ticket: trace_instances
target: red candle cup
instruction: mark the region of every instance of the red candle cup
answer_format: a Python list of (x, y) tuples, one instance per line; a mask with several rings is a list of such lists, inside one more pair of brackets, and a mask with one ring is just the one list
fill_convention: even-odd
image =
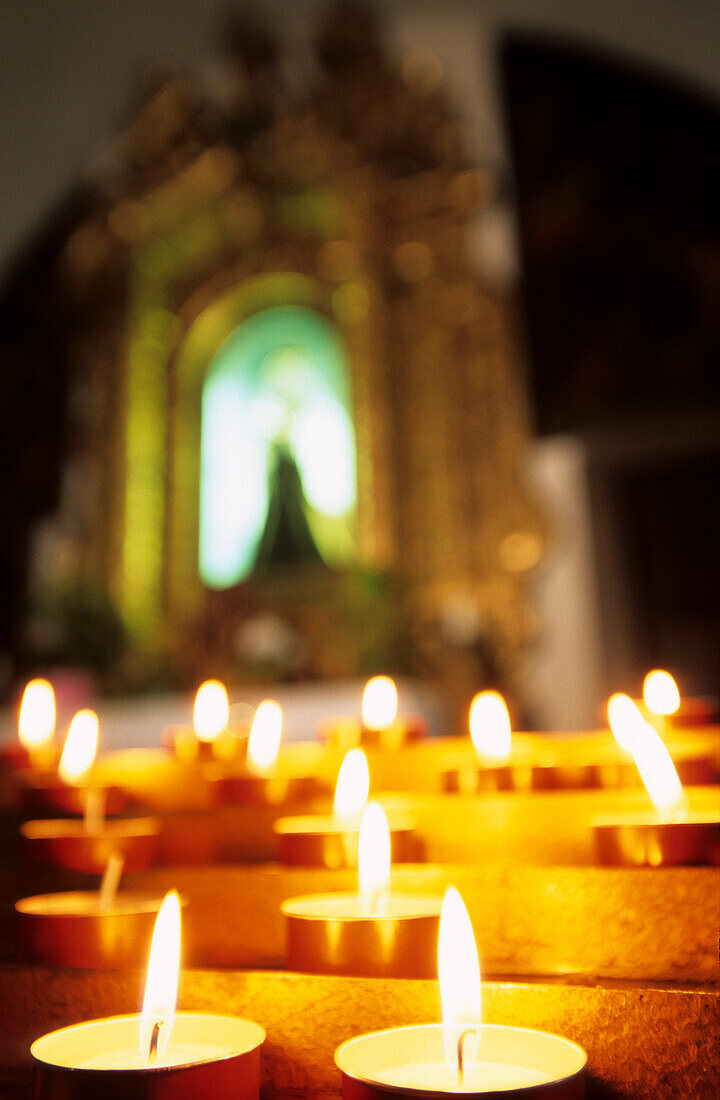
[(275, 773), (268, 775), (255, 775), (245, 771), (228, 772), (220, 766), (208, 765), (203, 774), (205, 779), (211, 786), (213, 801), (216, 805), (280, 806), (284, 804), (295, 804), (310, 801), (327, 792), (327, 785), (315, 776), (297, 776)]
[(458, 1095), (467, 1100), (497, 1100), (501, 1097), (535, 1098), (546, 1100), (583, 1100), (585, 1093), (584, 1079), (587, 1060), (585, 1052), (576, 1044), (557, 1035), (523, 1028), (494, 1025), (480, 1025), (474, 1029), (480, 1036), (477, 1060), (461, 1077), (447, 1064), (442, 1023), (392, 1029), (359, 1036), (344, 1043), (336, 1050), (335, 1061), (341, 1072), (343, 1100), (399, 1100), (404, 1097), (420, 1100), (433, 1100)]
[(372, 977), (433, 978), (437, 968), (437, 942), (442, 898), (422, 895), (389, 895), (370, 905), (361, 895), (339, 893), (292, 898), (283, 902), (281, 908), (286, 920), (288, 969), (299, 972)]
[[(494, 766), (470, 763), (449, 769), (443, 773), (442, 786), (447, 793), (473, 794), (491, 792), (614, 789), (641, 785), (637, 769), (632, 761), (583, 761), (519, 763)], [(675, 760), (677, 772), (684, 785), (705, 785), (715, 783), (717, 776), (717, 764), (714, 758), (707, 756), (689, 756)]]
[(600, 862), (611, 864), (655, 867), (673, 865), (698, 864), (720, 865), (720, 804), (715, 800), (717, 809), (710, 813), (688, 809), (689, 799), (681, 783), (676, 766), (664, 741), (654, 726), (646, 722), (638, 709), (628, 697), (618, 693), (608, 703), (609, 720), (618, 743), (633, 756), (635, 766), (649, 796), (648, 811), (627, 815), (599, 817), (593, 825)]
[(87, 829), (81, 820), (32, 820), (24, 823), (20, 828), (28, 858), (38, 863), (91, 874), (102, 874), (110, 858), (118, 855), (123, 857), (125, 870), (129, 872), (143, 871), (152, 866), (157, 855), (161, 825), (159, 819), (148, 817), (132, 819), (107, 819), (97, 828)]
[(78, 786), (62, 782), (56, 774), (36, 775), (32, 773), (19, 773), (19, 796), (20, 810), (25, 816), (34, 817), (50, 813), (66, 816), (85, 815), (89, 799), (97, 798), (105, 814), (114, 815), (122, 812), (128, 805), (128, 797), (121, 788), (113, 785), (94, 785), (91, 781)]
[(148, 1065), (141, 1056), (138, 1041), (140, 1015), (119, 1016), (80, 1023), (45, 1035), (32, 1043), (31, 1052), (36, 1068), (35, 1100), (125, 1100), (195, 1100), (200, 1096), (215, 1100), (259, 1100), (260, 1053), (265, 1037), (265, 1031), (255, 1023), (237, 1018), (218, 1015), (182, 1012), (176, 1014), (166, 1055), (157, 1065)]
[(350, 716), (343, 716), (328, 720), (320, 726), (318, 733), (321, 740), (333, 747), (346, 751), (353, 747), (374, 748), (389, 751), (397, 750), (408, 744), (421, 740), (427, 736), (427, 723), (421, 715), (403, 714), (384, 727), (378, 728), (367, 726), (361, 721)]
[(413, 895), (394, 895), (388, 892), (390, 873), (390, 833), (385, 812), (379, 804), (370, 802), (364, 809), (359, 830), (358, 861), (359, 892), (318, 895), (288, 899), (280, 906), (286, 919), (288, 967), (293, 970), (317, 973), (394, 977), (431, 977), (435, 973), (441, 901), (440, 897)]
[(345, 1100), (395, 1100), (403, 1096), (423, 1100), (459, 1095), (480, 1099), (510, 1095), (557, 1100), (580, 1100), (584, 1095), (585, 1052), (575, 1044), (552, 1034), (521, 1028), (481, 1024), (481, 988), (478, 955), (470, 920), (460, 895), (451, 886), (443, 899), (437, 950), (437, 963), (444, 1023), (404, 1027), (362, 1035), (341, 1044), (334, 1057), (342, 1075), (342, 1094)]
[(22, 772), (50, 772), (55, 769), (59, 760), (59, 751), (54, 745), (33, 751), (18, 743), (6, 745), (0, 748), (0, 767), (7, 771)]
[[(279, 818), (273, 826), (278, 839), (279, 861), (287, 866), (311, 866), (331, 869), (358, 868), (358, 856), (359, 820), (354, 826), (328, 815), (305, 815)], [(416, 835), (411, 820), (392, 815), (389, 820), (392, 863), (407, 862), (421, 862), (423, 855), (422, 843)]]
[(189, 764), (216, 761), (229, 761), (239, 758), (242, 754), (247, 741), (248, 730), (234, 726), (223, 731), (210, 741), (200, 740), (194, 730), (187, 726), (168, 727), (163, 733), (162, 738), (163, 746), (171, 751), (179, 762)]
[(36, 1097), (47, 1100), (83, 1100), (100, 1096), (115, 1098), (138, 1097), (156, 1100), (193, 1100), (199, 1096), (222, 1100), (259, 1100), (260, 1049), (266, 1035), (262, 1028), (252, 1022), (227, 1016), (184, 1012), (175, 1013), (181, 950), (181, 911), (179, 895), (171, 890), (162, 902), (153, 932), (142, 1013), (96, 1020), (67, 1027), (39, 1038), (30, 1049), (36, 1064)]
[(20, 961), (29, 964), (97, 969), (134, 969), (145, 956), (155, 921), (163, 899), (144, 893), (127, 891), (118, 895), (107, 905), (103, 904), (97, 891), (78, 891), (28, 897), (15, 903)]
[(720, 814), (715, 815), (689, 811), (676, 820), (662, 818), (659, 813), (648, 812), (596, 819), (593, 827), (600, 864), (613, 866), (656, 867), (701, 865), (706, 866), (720, 866)]

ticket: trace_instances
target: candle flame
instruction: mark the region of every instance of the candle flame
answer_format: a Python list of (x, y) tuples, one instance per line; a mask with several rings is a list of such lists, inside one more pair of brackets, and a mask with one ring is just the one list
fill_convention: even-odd
[(194, 729), (198, 740), (205, 742), (213, 742), (228, 725), (229, 717), (229, 704), (227, 692), (225, 687), (219, 680), (210, 680), (202, 683), (197, 692), (194, 705), (193, 720)]
[(75, 785), (80, 785), (92, 767), (98, 747), (99, 725), (97, 714), (93, 710), (85, 709), (76, 713), (71, 722), (58, 767), (58, 775), (64, 783)]
[(677, 813), (686, 807), (686, 796), (667, 748), (656, 730), (644, 720), (640, 711), (627, 695), (616, 694), (608, 701), (608, 715), (611, 727), (618, 744), (632, 755), (642, 780), (651, 799), (659, 811), (666, 813)]
[(650, 724), (646, 723), (645, 737), (639, 739), (633, 752), (634, 760), (650, 798), (659, 811), (668, 814), (679, 813), (687, 807), (687, 798), (668, 750), (660, 735)]
[(360, 816), (367, 801), (370, 781), (368, 765), (366, 755), (362, 749), (355, 748), (348, 751), (344, 757), (338, 773), (333, 808), (333, 815), (343, 819), (353, 819)]
[(623, 693), (616, 693), (611, 696), (607, 705), (608, 721), (613, 734), (619, 746), (626, 751), (634, 755), (634, 745), (644, 737), (646, 723), (640, 710), (629, 696)]
[(256, 774), (264, 775), (272, 771), (278, 756), (282, 732), (282, 710), (279, 704), (272, 700), (265, 700), (258, 707), (252, 725), (247, 748), (247, 767)]
[(446, 890), (442, 905), (438, 943), (438, 970), (443, 1019), (443, 1037), (446, 1058), (452, 1073), (460, 1078), (471, 1069), (477, 1055), (481, 1022), (481, 992), (479, 959), (471, 922), (461, 895), (453, 886)]
[(646, 705), (650, 711), (659, 716), (665, 716), (675, 713), (680, 705), (680, 695), (676, 681), (667, 671), (657, 669), (649, 672), (645, 677), (643, 685), (643, 697)]
[(22, 696), (18, 725), (18, 734), (20, 742), (28, 751), (46, 748), (52, 739), (54, 733), (56, 717), (56, 708), (54, 691), (51, 684), (46, 679), (33, 679), (27, 685)]
[(358, 843), (358, 873), (360, 892), (366, 900), (377, 899), (389, 886), (391, 860), (391, 847), (389, 826), (384, 809), (377, 802), (368, 802), (362, 814)]
[(370, 679), (365, 686), (362, 699), (362, 717), (363, 723), (367, 729), (381, 730), (391, 725), (396, 718), (398, 706), (397, 690), (394, 682), (389, 676), (377, 676)]
[(470, 734), (476, 751), (482, 756), (499, 763), (507, 760), (511, 752), (511, 727), (509, 713), (503, 696), (495, 690), (487, 690), (479, 693), (472, 700), (469, 717)]
[(176, 1007), (180, 962), (181, 926), (180, 903), (178, 893), (173, 890), (165, 896), (155, 923), (150, 951), (139, 1035), (141, 1056), (148, 1064), (160, 1062), (167, 1047), (173, 1026)]

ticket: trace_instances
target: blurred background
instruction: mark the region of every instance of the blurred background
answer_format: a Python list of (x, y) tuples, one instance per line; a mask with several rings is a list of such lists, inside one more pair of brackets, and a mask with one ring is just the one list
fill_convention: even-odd
[(0, 99), (4, 121), (0, 177), (0, 475), (5, 514), (0, 529), (0, 691), (7, 702), (32, 671), (72, 670), (107, 695), (184, 689), (211, 674), (237, 684), (338, 681), (382, 670), (434, 685), (458, 714), (474, 690), (493, 685), (509, 695), (517, 724), (553, 730), (592, 727), (610, 690), (636, 690), (648, 667), (669, 667), (688, 693), (715, 691), (719, 664), (718, 469), (720, 462), (720, 6), (710, 0), (475, 0), (386, 0), (376, 3), (276, 2), (4, 0), (0, 14)]

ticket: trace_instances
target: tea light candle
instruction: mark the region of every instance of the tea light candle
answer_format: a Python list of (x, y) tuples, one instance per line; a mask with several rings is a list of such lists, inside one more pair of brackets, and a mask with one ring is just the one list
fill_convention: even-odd
[(452, 1095), (480, 1098), (509, 1094), (528, 1097), (536, 1094), (546, 1100), (583, 1100), (586, 1054), (578, 1045), (558, 1036), (529, 1029), (482, 1024), (479, 964), (472, 928), (460, 895), (452, 887), (445, 893), (438, 942), (438, 965), (444, 1024), (403, 1027), (367, 1034), (348, 1040), (336, 1050), (335, 1061), (342, 1074), (342, 1094), (345, 1100), (397, 1100), (398, 1096), (437, 1098)]
[[(274, 831), (278, 837), (280, 861), (286, 865), (318, 866), (333, 869), (357, 867), (358, 841), (361, 813), (368, 799), (370, 781), (367, 758), (362, 749), (354, 748), (346, 753), (338, 773), (332, 815), (306, 815), (280, 818), (274, 824)], [(391, 858), (396, 862), (408, 862), (418, 857), (418, 846), (411, 820), (395, 816), (390, 824)]]
[(28, 815), (56, 811), (67, 814), (85, 814), (91, 817), (101, 812), (112, 814), (120, 812), (127, 804), (127, 797), (120, 788), (92, 782), (92, 771), (99, 740), (99, 724), (97, 716), (92, 710), (81, 710), (72, 719), (56, 774), (48, 775), (31, 773), (21, 775), (20, 801), (22, 811)]
[(119, 854), (123, 857), (126, 869), (133, 872), (146, 870), (154, 863), (158, 849), (161, 823), (156, 817), (106, 819), (97, 825), (88, 827), (87, 822), (75, 819), (33, 820), (23, 823), (20, 830), (27, 855), (36, 863), (92, 874), (102, 874), (111, 856)]
[(443, 774), (443, 788), (450, 793), (472, 794), (482, 791), (530, 790), (535, 788), (585, 786), (588, 780), (585, 770), (562, 768), (545, 744), (538, 750), (531, 750), (525, 745), (521, 750), (513, 744), (510, 716), (503, 696), (495, 690), (484, 690), (472, 699), (468, 718), (470, 736), (475, 752), (475, 760), (446, 769)]
[(667, 748), (656, 730), (644, 720), (640, 713), (628, 696), (615, 696), (613, 707), (609, 708), (611, 726), (620, 746), (632, 754), (635, 764), (653, 805), (648, 811), (619, 816), (603, 816), (596, 819), (593, 826), (600, 862), (605, 864), (643, 866), (664, 866), (694, 864), (720, 865), (720, 794), (717, 814), (694, 812), (687, 809), (687, 798)]
[(364, 1035), (348, 1040), (336, 1050), (335, 1061), (342, 1074), (342, 1095), (345, 1100), (396, 1100), (400, 1096), (436, 1098), (455, 1095), (478, 1099), (517, 1094), (524, 1099), (537, 1095), (544, 1100), (583, 1100), (586, 1054), (575, 1043), (553, 1034), (515, 1027), (484, 1024), (479, 1027), (478, 1059), (461, 1080), (445, 1060), (443, 1024), (402, 1027)]
[(396, 685), (389, 676), (375, 676), (368, 681), (363, 692), (361, 708), (361, 719), (350, 716), (342, 716), (331, 718), (321, 726), (319, 733), (321, 738), (346, 751), (351, 747), (370, 746), (393, 751), (407, 743), (424, 737), (428, 731), (425, 721), (420, 715), (398, 714), (398, 699)]
[(190, 1097), (207, 1096), (217, 1100), (257, 1100), (259, 1094), (260, 1050), (266, 1034), (256, 1023), (226, 1016), (175, 1011), (180, 949), (180, 908), (178, 896), (172, 891), (165, 899), (155, 924), (142, 1014), (118, 1016), (81, 1023), (48, 1034), (33, 1042), (30, 1052), (36, 1064), (36, 1096), (41, 1099), (86, 1100), (100, 1096), (185, 1100)]
[(718, 721), (718, 700), (714, 698), (705, 698), (681, 696), (675, 679), (669, 672), (659, 669), (653, 669), (645, 676), (643, 684), (643, 702), (648, 714), (648, 718), (658, 729), (661, 734), (674, 727), (687, 727), (707, 725)]
[(47, 680), (39, 678), (30, 681), (24, 689), (18, 719), (18, 742), (0, 748), (0, 764), (11, 769), (25, 769), (29, 771), (45, 771), (54, 767), (58, 759), (58, 752), (53, 740), (56, 720), (56, 707), (54, 689)]
[(25, 963), (98, 969), (134, 968), (142, 956), (151, 937), (154, 923), (162, 903), (162, 898), (137, 891), (117, 893), (124, 862), (122, 856), (110, 857), (99, 891), (78, 891), (36, 896), (20, 899), (15, 905), (18, 923), (19, 957)]
[(236, 804), (260, 806), (273, 806), (288, 802), (312, 798), (325, 790), (324, 784), (315, 775), (299, 775), (281, 768), (278, 761), (282, 732), (282, 708), (273, 700), (265, 700), (257, 708), (248, 739), (244, 767), (231, 769), (218, 764), (208, 765), (203, 773), (214, 794), (214, 801), (219, 805)]
[(434, 973), (440, 902), (438, 897), (422, 895), (395, 895), (386, 893), (390, 874), (390, 836), (386, 817), (381, 807), (372, 801), (365, 808), (360, 828), (358, 850), (359, 893), (314, 895), (288, 899), (280, 906), (286, 919), (288, 969), (315, 973), (392, 977), (428, 977)]
[(168, 728), (163, 735), (163, 743), (173, 751), (178, 761), (185, 763), (215, 760), (230, 760), (235, 758), (247, 740), (248, 728), (230, 721), (230, 708), (226, 686), (218, 680), (209, 680), (201, 684), (197, 691), (194, 703), (192, 726), (177, 726)]

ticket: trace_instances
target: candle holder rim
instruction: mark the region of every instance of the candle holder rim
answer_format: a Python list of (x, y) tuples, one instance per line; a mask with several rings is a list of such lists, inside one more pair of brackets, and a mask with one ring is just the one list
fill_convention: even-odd
[[(21, 835), (29, 840), (74, 836), (93, 835), (98, 830), (86, 830), (83, 818), (37, 818), (23, 822), (20, 826)], [(160, 818), (149, 815), (134, 817), (107, 817), (103, 819), (100, 833), (121, 836), (152, 836), (160, 832), (161, 826)]]
[[(720, 828), (720, 810), (716, 811), (692, 810), (682, 811), (674, 817), (662, 814), (649, 806), (647, 810), (629, 811), (597, 815), (592, 820), (592, 827), (603, 829), (639, 829), (648, 828), (665, 830), (680, 827), (686, 828), (712, 826)], [(653, 817), (654, 811), (658, 817)]]
[(428, 904), (432, 903), (433, 911), (429, 913), (425, 911), (405, 915), (377, 912), (360, 913), (355, 915), (341, 915), (307, 912), (292, 908), (302, 902), (306, 903), (309, 901), (326, 903), (335, 901), (362, 900), (362, 895), (357, 891), (338, 891), (333, 893), (299, 895), (285, 899), (281, 902), (280, 909), (284, 916), (303, 920), (325, 922), (329, 921), (350, 922), (370, 921), (374, 923), (383, 920), (394, 921), (427, 919), (428, 916), (439, 916), (443, 899), (441, 895), (413, 893), (388, 892), (384, 900), (424, 903)]
[[(114, 904), (105, 911), (99, 907), (99, 891), (95, 890), (62, 891), (28, 896), (17, 900), (14, 904), (15, 911), (24, 915), (36, 917), (57, 917), (65, 919), (123, 915), (139, 913), (150, 913), (158, 911), (162, 903), (164, 895), (140, 890), (119, 891), (116, 900), (131, 900), (136, 904), (132, 909), (117, 911)], [(57, 899), (70, 897), (80, 897), (98, 900), (97, 907), (83, 912), (65, 911), (45, 912), (28, 904), (34, 902), (41, 902), (50, 898)], [(179, 894), (180, 907), (186, 907), (189, 903), (187, 896)]]
[[(278, 835), (293, 836), (302, 835), (321, 836), (325, 835), (338, 836), (359, 834), (360, 814), (356, 823), (344, 825), (330, 813), (321, 814), (286, 815), (277, 819), (273, 824), (273, 830)], [(413, 832), (415, 827), (412, 815), (390, 810), (387, 814), (390, 833)]]
[(113, 1068), (69, 1066), (50, 1061), (37, 1055), (36, 1047), (44, 1040), (95, 1025), (103, 1025), (132, 1020), (139, 1022), (142, 1018), (140, 1013), (128, 1013), (82, 1021), (59, 1028), (40, 1036), (33, 1041), (30, 1048), (31, 1057), (39, 1066), (51, 1066), (54, 1070), (69, 1074), (76, 1074), (117, 1072), (130, 1075), (141, 1074), (167, 1074), (217, 1062), (226, 1061), (249, 1053), (263, 1045), (267, 1037), (265, 1029), (259, 1024), (245, 1018), (219, 1013), (180, 1010), (175, 1013), (175, 1022), (180, 1018), (187, 1020), (194, 1018), (215, 1019), (246, 1025), (256, 1033), (247, 1047), (210, 1058), (167, 1066), (151, 1066), (127, 1068), (117, 1067)]
[[(429, 1094), (437, 1096), (463, 1096), (462, 1092), (450, 1089), (439, 1089), (425, 1090), (416, 1087), (385, 1083), (350, 1071), (342, 1066), (340, 1061), (342, 1054), (350, 1045), (367, 1038), (415, 1030), (443, 1029), (444, 1025), (439, 1022), (434, 1023), (403, 1025), (360, 1034), (344, 1041), (334, 1051), (334, 1062), (338, 1069), (348, 1077), (373, 1087), (381, 1086), (383, 1091), (394, 1092), (400, 1095), (420, 1098)], [(514, 1025), (480, 1023), (476, 1025), (483, 1030), (506, 1031), (521, 1034), (541, 1035), (547, 1037), (571, 1050), (579, 1056), (580, 1060), (576, 1068), (543, 1084), (559, 1085), (568, 1082), (584, 1073), (588, 1062), (587, 1052), (575, 1041), (548, 1031)], [(521, 1086), (500, 1092), (496, 1090), (485, 1093), (466, 1093), (470, 1097), (474, 1096), (531, 1095), (541, 1086), (536, 1084)]]

